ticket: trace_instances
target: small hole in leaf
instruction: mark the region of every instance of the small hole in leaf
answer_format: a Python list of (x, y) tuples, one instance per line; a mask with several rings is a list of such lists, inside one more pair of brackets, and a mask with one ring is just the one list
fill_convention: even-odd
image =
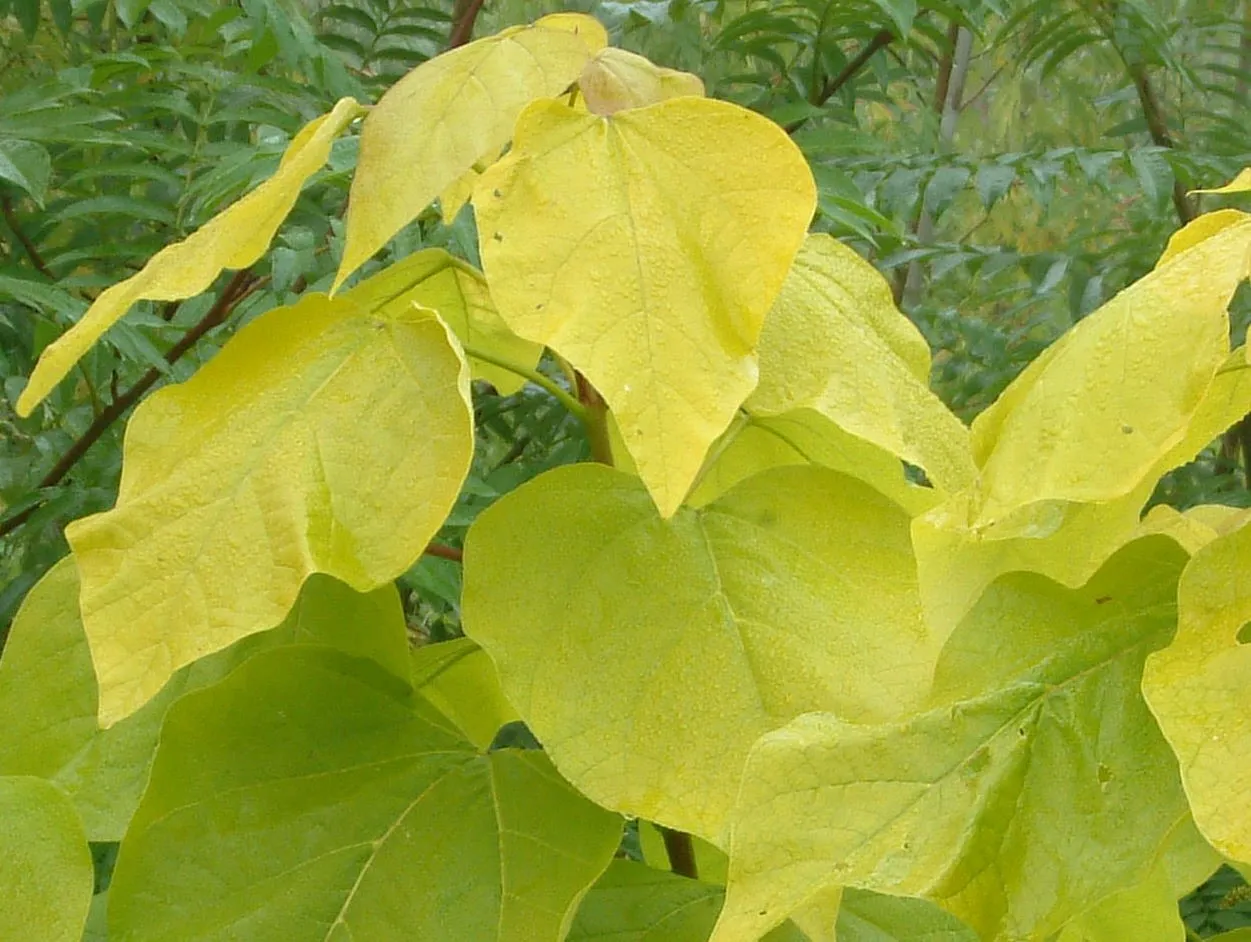
[(1097, 777), (1101, 786), (1107, 786), (1110, 782), (1113, 776), (1110, 768), (1101, 763), (1097, 767)]
[(1239, 630), (1236, 636), (1236, 639), (1239, 644), (1244, 644), (1251, 643), (1251, 621), (1243, 625)]
[(503, 194), (498, 188), (492, 191), (495, 198), (501, 198)]
[(496, 232), (498, 233), (493, 234), (493, 239), (498, 242), (503, 242), (503, 234)]
[(1127, 435), (1131, 434), (1135, 431), (1132, 426), (1126, 424), (1122, 424), (1121, 429), (1122, 433)]
[(1023, 726), (1018, 728), (1018, 734), (1021, 738), (1025, 738), (1027, 734), (1026, 730)]

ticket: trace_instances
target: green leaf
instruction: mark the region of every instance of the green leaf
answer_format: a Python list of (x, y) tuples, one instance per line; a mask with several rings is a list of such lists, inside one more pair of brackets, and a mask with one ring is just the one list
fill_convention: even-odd
[(93, 889), (93, 864), (81, 823), (70, 801), (51, 784), (34, 777), (0, 777), (0, 845), (5, 851), (0, 857), (0, 885), (5, 889), (0, 898), (0, 939), (37, 939), (41, 942), (80, 942), (85, 925)]
[[(722, 846), (743, 759), (756, 737), (805, 711), (830, 710), (865, 719), (897, 716), (922, 699), (938, 651), (920, 618), (906, 512), (863, 483), (820, 467), (781, 467), (749, 479), (713, 504), (663, 520), (636, 478), (596, 464), (554, 469), (507, 495), (479, 516), (466, 538), (463, 622), (466, 632), (486, 650), (499, 670), (503, 690), (568, 779), (592, 799), (615, 810), (691, 832)], [(534, 553), (535, 533), (543, 534), (544, 552)]]
[(0, 774), (37, 776), (51, 780), (74, 801), (91, 841), (120, 841), (142, 793), (164, 714), (170, 703), (185, 692), (215, 682), (256, 651), (288, 643), (320, 643), (373, 660), (401, 679), (409, 678), (409, 654), (403, 613), (396, 591), (391, 585), (364, 596), (328, 577), (314, 574), (306, 583), (294, 608), (280, 627), (245, 639), (224, 651), (181, 669), (144, 708), (105, 731), (97, 728), (97, 681), (78, 610), (79, 584), (72, 557), (54, 566), (29, 592), (11, 626), (0, 664), (0, 714), (7, 718), (0, 730)]
[(502, 726), (519, 718), (515, 710), (504, 696), (494, 665), (482, 650), (472, 641), (465, 637), (446, 642), (419, 647), (412, 652), (412, 678), (415, 689), (455, 725), (469, 741), (483, 751), (489, 747)]
[(758, 379), (754, 347), (815, 209), (815, 184), (800, 151), (779, 127), (750, 111), (725, 102), (687, 96), (603, 118), (551, 101), (537, 102), (520, 115), (512, 150), (481, 177), (473, 194), (483, 263), (500, 315), (518, 335), (552, 348), (588, 378), (611, 408), (628, 450), (664, 517), (675, 512), (694, 482), (709, 446), (727, 427)]
[(187, 383), (162, 389), (142, 403), (128, 424), (121, 489), (114, 510), (76, 521), (66, 529), (82, 579), (81, 610), (101, 686), (100, 721), (110, 725), (145, 703), (178, 668), (252, 633), (275, 626), (285, 617), (308, 574), (325, 571), (363, 593), (393, 581), (419, 557), (452, 508), (470, 463), (473, 444), (467, 370), (454, 339), (432, 312), (415, 307), (390, 314), (366, 314), (348, 301), (312, 294), (293, 307), (271, 310), (247, 325)]
[(40, 12), (41, 0), (14, 0), (14, 7), (13, 11), (27, 39), (32, 39), (37, 31), (40, 21)]
[(383, 95), (363, 125), (357, 170), (351, 188), (344, 252), (334, 289), (477, 162), (495, 157), (512, 136), (517, 116), (530, 101), (558, 95), (574, 81), (590, 56), (608, 42), (603, 27), (591, 17), (578, 14), (561, 14), (541, 19), (531, 26), (512, 28), (435, 57), (413, 69)]
[(323, 649), (293, 647), (256, 655), (217, 686), (188, 695), (169, 710), (148, 788), (122, 847), (109, 894), (109, 931), (127, 942), (179, 939), (293, 942), (360, 939), (382, 942), (435, 938), (521, 942), (562, 936), (583, 893), (607, 867), (620, 839), (621, 820), (584, 800), (561, 779), (541, 752), (505, 750), (483, 755), (452, 731), (438, 712), (370, 663)]
[(277, 229), (288, 215), (307, 179), (327, 161), (333, 141), (362, 111), (352, 99), (342, 99), (333, 111), (307, 124), (291, 142), (276, 174), (186, 239), (160, 250), (138, 274), (103, 291), (85, 314), (69, 331), (44, 350), (16, 407), (23, 417), (56, 386), (97, 340), (139, 300), (173, 301), (192, 297), (208, 289), (222, 269), (244, 269), (256, 262), (266, 251)]
[[(587, 895), (577, 914), (565, 942), (706, 942), (724, 899), (724, 888), (712, 884), (691, 880), (632, 861), (615, 860)], [(767, 934), (764, 942), (806, 942), (806, 936), (789, 923)]]
[(16, 139), (0, 139), (0, 180), (6, 180), (26, 191), (38, 205), (42, 207), (51, 173), (51, 159), (46, 149), (35, 142)]
[(1175, 623), (1175, 585), (1186, 556), (1172, 541), (1155, 535), (1120, 550), (1083, 588), (1071, 591), (1035, 574), (1019, 573), (998, 579), (948, 641), (939, 664), (928, 711), (896, 723), (858, 724), (831, 714), (810, 713), (763, 737), (751, 749), (734, 815), (728, 901), (713, 940), (750, 938), (778, 923), (814, 893), (834, 884), (931, 899), (962, 919), (985, 940), (1045, 939), (1104, 898), (1147, 874), (1168, 834), (1189, 814), (1174, 760), (1139, 690), (1146, 654), (1168, 642)]
[[(485, 280), (480, 272), (441, 249), (425, 249), (397, 262), (348, 291), (343, 297), (368, 310), (389, 314), (407, 309), (415, 302), (438, 313), (465, 346), (498, 362), (505, 362), (525, 370), (536, 368), (542, 353), (542, 345), (523, 340), (510, 330), (496, 311)], [(471, 356), (470, 361), (474, 377), (489, 381), (503, 396), (515, 392), (525, 384), (524, 378), (491, 362)]]
[(848, 889), (844, 892), (837, 925), (837, 942), (977, 942), (977, 936), (958, 919), (929, 902), (917, 898), (889, 896), (862, 890)]

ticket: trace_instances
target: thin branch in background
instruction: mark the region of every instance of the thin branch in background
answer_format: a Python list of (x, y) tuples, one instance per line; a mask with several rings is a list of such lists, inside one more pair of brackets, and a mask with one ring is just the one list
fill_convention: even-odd
[[(1146, 124), (1153, 143), (1162, 148), (1173, 149), (1177, 146), (1169, 131), (1157, 96), (1143, 65), (1126, 63), (1127, 68), (1137, 91)], [(1185, 184), (1174, 174), (1172, 197), (1174, 206), (1180, 221), (1184, 226), (1197, 217), (1197, 210), (1187, 194)]]
[(444, 559), (459, 563), (463, 561), (463, 551), (458, 548), (442, 544), (435, 543), (431, 543), (424, 549), (424, 555), (427, 555)]
[(17, 220), (10, 196), (0, 197), (0, 209), (7, 224), (21, 245), (34, 267), (42, 274), (51, 280), (56, 280), (56, 276), (52, 273), (33, 242), (25, 233)]
[[(100, 412), (88, 427), (37, 484), (37, 489), (42, 490), (59, 484), (73, 467), (103, 435), (109, 427), (130, 409), (164, 375), (161, 369), (152, 367), (124, 392), (116, 396), (110, 404)], [(164, 359), (171, 365), (176, 362), (212, 329), (222, 323), (236, 304), (257, 288), (263, 280), (253, 277), (248, 270), (241, 270), (234, 275), (211, 308), (165, 355)], [(29, 519), (45, 500), (39, 499), (19, 513), (0, 522), (0, 536), (10, 533)]]
[(476, 19), (484, 4), (484, 0), (457, 0), (453, 15), (453, 25), (449, 40), (449, 49), (454, 49), (468, 43), (471, 39)]
[(672, 872), (691, 879), (698, 879), (698, 869), (691, 834), (663, 827), (658, 827), (662, 837)]
[[(878, 32), (838, 74), (828, 79), (810, 103), (817, 107), (821, 107), (849, 81), (864, 68), (876, 53), (890, 44), (894, 39), (894, 34), (884, 28)], [(787, 134), (793, 134), (811, 119), (805, 116), (785, 127)]]

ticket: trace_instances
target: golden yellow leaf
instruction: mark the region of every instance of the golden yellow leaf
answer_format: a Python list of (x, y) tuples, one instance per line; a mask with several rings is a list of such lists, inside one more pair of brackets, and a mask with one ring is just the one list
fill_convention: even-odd
[[(513, 334), (496, 311), (483, 276), (473, 267), (436, 247), (419, 251), (379, 272), (346, 292), (344, 297), (366, 311), (400, 315), (414, 303), (436, 311), (464, 346), (497, 360), (528, 370), (536, 366), (542, 354), (542, 346), (525, 340)], [(516, 373), (487, 361), (469, 356), (472, 376), (489, 382), (503, 394), (511, 394), (523, 386), (526, 380)]]
[(1223, 209), (1201, 215), (1185, 227), (1172, 234), (1158, 262), (1157, 267), (1172, 259), (1186, 250), (1230, 227), (1243, 224), (1248, 216), (1244, 212), (1230, 209)]
[(107, 726), (142, 706), (178, 667), (282, 621), (310, 573), (326, 572), (363, 593), (393, 580), (416, 560), (450, 511), (469, 465), (473, 443), (467, 369), (454, 338), (432, 312), (412, 307), (397, 312), (366, 314), (350, 301), (313, 294), (292, 307), (270, 311), (250, 323), (187, 383), (162, 389), (139, 406), (127, 430), (122, 481), (115, 509), (76, 521), (66, 530), (81, 576), (81, 612), (100, 683), (100, 717)]
[(511, 137), (518, 114), (533, 100), (557, 95), (573, 83), (592, 54), (607, 44), (605, 29), (591, 17), (578, 14), (556, 14), (526, 27), (516, 27), (454, 49), (419, 65), (386, 92), (363, 124), (357, 171), (351, 187), (344, 253), (333, 290), (437, 197), (463, 179), (474, 164), (497, 155)]
[(253, 264), (265, 253), (274, 235), (290, 211), (307, 179), (327, 162), (334, 139), (365, 110), (352, 99), (342, 99), (331, 112), (307, 124), (290, 143), (275, 174), (181, 242), (163, 248), (137, 274), (103, 291), (80, 320), (43, 352), (16, 406), (20, 415), (27, 416), (104, 333), (139, 300), (176, 301), (204, 292), (223, 269), (242, 269)]
[(815, 187), (803, 156), (781, 129), (756, 114), (728, 103), (699, 98), (678, 98), (606, 118), (580, 112), (556, 102), (535, 102), (520, 117), (512, 150), (482, 177), (474, 194), (484, 266), (501, 316), (517, 334), (552, 348), (588, 377), (612, 409), (626, 445), (663, 516), (672, 515), (688, 492), (713, 441), (724, 431), (758, 379), (754, 351), (765, 319), (804, 236), (815, 205)]
[(578, 80), (578, 88), (590, 111), (599, 115), (610, 115), (619, 111), (642, 107), (672, 98), (689, 96), (703, 97), (705, 92), (702, 80), (697, 75), (658, 66), (642, 56), (620, 49), (609, 47), (599, 51), (586, 65)]
[(1218, 194), (1227, 194), (1242, 193), (1251, 191), (1251, 168), (1244, 168), (1237, 176), (1226, 185), (1216, 188), (1191, 190), (1192, 193)]

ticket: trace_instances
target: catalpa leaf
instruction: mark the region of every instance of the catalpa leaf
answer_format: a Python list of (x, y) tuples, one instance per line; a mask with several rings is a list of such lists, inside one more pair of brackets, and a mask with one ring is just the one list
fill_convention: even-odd
[(351, 189), (344, 253), (335, 283), (335, 289), (432, 201), (472, 169), (475, 163), (495, 157), (510, 139), (519, 113), (531, 101), (560, 94), (575, 81), (589, 58), (608, 43), (604, 28), (592, 17), (575, 14), (559, 14), (470, 43), (424, 62), (387, 90), (364, 123), (356, 172)]
[(257, 650), (297, 642), (329, 645), (358, 656), (369, 657), (403, 680), (409, 676), (409, 655), (403, 610), (393, 585), (362, 596), (327, 576), (315, 575), (307, 580), (292, 611), (279, 627), (250, 637), (176, 672), (155, 697), (135, 713), (106, 730), (97, 728), (98, 686), (78, 608), (79, 582), (72, 557), (59, 562), (31, 589), (13, 621), (0, 662), (0, 714), (8, 718), (0, 731), (0, 775), (33, 775), (50, 780), (74, 801), (90, 841), (120, 841), (145, 785), (165, 710), (183, 693), (216, 682)]
[[(818, 467), (785, 467), (758, 474), (709, 506), (662, 519), (637, 478), (600, 465), (582, 464), (552, 470), (506, 496), (483, 513), (470, 530), (465, 547), (464, 628), (496, 663), (505, 693), (571, 783), (600, 804), (722, 843), (743, 760), (756, 737), (805, 711), (829, 710), (865, 719), (898, 716), (923, 698), (938, 651), (921, 620), (906, 512), (860, 481)], [(543, 552), (534, 552), (536, 534), (542, 534)]]
[(623, 50), (609, 47), (601, 50), (587, 63), (578, 79), (578, 89), (591, 113), (607, 116), (623, 110), (639, 108), (672, 98), (689, 96), (704, 97), (704, 85), (699, 76), (658, 66), (642, 56)]
[(1034, 361), (973, 424), (973, 453), (981, 471), (971, 523), (980, 530), (1024, 531), (1035, 527), (1034, 505), (1057, 501), (1098, 502), (1123, 497), (1148, 478), (1163, 457), (1182, 440), (1217, 371), (1228, 355), (1228, 304), (1239, 284), (1251, 274), (1251, 216), (1244, 214), (1238, 224), (1226, 226), (1169, 259), (1078, 324)]
[(490, 359), (468, 355), (473, 376), (491, 383), (502, 394), (507, 395), (519, 389), (526, 381), (516, 373), (496, 364), (503, 362), (524, 369), (534, 369), (542, 354), (542, 346), (522, 339), (511, 331), (497, 313), (484, 278), (477, 270), (439, 248), (420, 251), (388, 267), (345, 293), (344, 298), (365, 309), (388, 314), (401, 312), (415, 303), (438, 312), (465, 347)]
[(467, 370), (454, 338), (432, 312), (413, 307), (390, 313), (366, 313), (349, 301), (311, 294), (295, 306), (269, 311), (246, 326), (187, 383), (159, 390), (137, 409), (128, 428), (119, 497), (115, 509), (74, 522), (67, 530), (82, 582), (81, 611), (100, 683), (100, 720), (109, 725), (145, 703), (179, 667), (283, 620), (308, 574), (324, 571), (363, 593), (394, 580), (418, 558), (453, 506), (471, 459), (473, 441)]
[(713, 942), (755, 937), (832, 884), (932, 899), (988, 940), (1046, 939), (1101, 900), (1146, 873), (1168, 835), (1189, 813), (1174, 760), (1139, 690), (1145, 656), (1168, 642), (1175, 623), (1175, 585), (1186, 555), (1172, 540), (1154, 535), (1121, 549), (1082, 589), (1070, 590), (1033, 573), (1016, 573), (997, 580), (943, 648), (928, 709), (901, 721), (864, 725), (827, 713), (811, 713), (759, 738), (749, 754), (733, 819), (728, 897)]
[(90, 907), (94, 880), (92, 858), (81, 823), (70, 801), (54, 785), (32, 776), (0, 776), (0, 848), (0, 884), (5, 890), (0, 905), (0, 939), (37, 939), (41, 942), (80, 942)]
[(465, 637), (445, 642), (426, 645), (414, 650), (412, 656), (412, 678), (415, 689), (430, 703), (453, 722), (468, 740), (480, 749), (488, 749), (501, 727), (520, 718), (504, 695), (493, 663), (475, 643)]
[(622, 820), (582, 798), (560, 778), (542, 752), (509, 750), (482, 754), (425, 701), (369, 662), (328, 650), (296, 646), (257, 654), (221, 683), (178, 700), (167, 716), (148, 788), (122, 846), (108, 901), (110, 934), (132, 942), (183, 939), (262, 942), (391, 942), (438, 938), (510, 942), (563, 938), (583, 894), (607, 867), (620, 840)]
[(1173, 644), (1148, 658), (1143, 683), (1144, 694), (1181, 764), (1182, 778), (1199, 828), (1217, 850), (1236, 861), (1251, 861), (1251, 812), (1245, 801), (1246, 788), (1251, 787), (1251, 734), (1245, 718), (1251, 699), (1251, 681), (1246, 674), (1251, 652), (1243, 643), (1245, 626), (1251, 619), (1251, 593), (1248, 589), (1251, 555), (1251, 527), (1245, 526), (1213, 541), (1195, 555), (1183, 574), (1179, 590), (1179, 625)]
[(483, 263), (501, 316), (517, 334), (552, 348), (588, 378), (611, 408), (628, 450), (664, 517), (673, 514), (691, 488), (709, 446), (726, 428), (757, 380), (755, 349), (766, 316), (801, 243), (815, 206), (815, 186), (802, 154), (780, 128), (756, 114), (726, 102), (682, 97), (604, 118), (549, 101), (532, 104), (519, 119), (512, 150), (481, 177), (474, 195)]
[(837, 926), (837, 942), (978, 942), (976, 935), (955, 917), (927, 901), (913, 897), (898, 897), (854, 889), (844, 891)]
[(324, 165), (330, 155), (332, 142), (364, 111), (353, 99), (342, 99), (331, 112), (307, 124), (292, 141), (274, 175), (184, 240), (160, 250), (137, 274), (103, 291), (77, 323), (44, 350), (17, 404), (17, 412), (26, 417), (96, 342), (137, 300), (172, 301), (193, 297), (209, 288), (222, 269), (243, 269), (255, 263), (267, 250), (274, 235), (291, 210), (306, 180)]

